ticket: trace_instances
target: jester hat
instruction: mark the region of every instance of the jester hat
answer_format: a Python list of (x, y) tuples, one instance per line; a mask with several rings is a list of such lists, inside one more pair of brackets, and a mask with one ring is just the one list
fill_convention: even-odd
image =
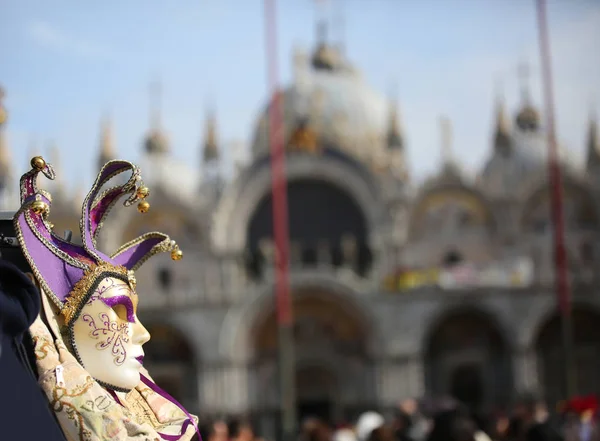
[[(115, 253), (109, 256), (97, 249), (96, 240), (108, 213), (122, 197), (126, 197), (123, 204), (127, 207), (137, 202), (139, 212), (146, 212), (150, 205), (144, 200), (149, 194), (148, 188), (144, 186), (139, 168), (130, 162), (119, 160), (110, 161), (102, 168), (83, 203), (80, 224), (82, 246), (72, 243), (55, 234), (48, 219), (52, 199), (49, 193), (36, 187), (39, 173), (52, 180), (56, 177), (51, 165), (39, 156), (31, 160), (32, 169), (22, 176), (20, 182), (21, 207), (14, 217), (15, 228), (22, 251), (43, 291), (47, 294), (65, 319), (65, 325), (69, 326), (79, 315), (83, 306), (97, 285), (106, 277), (122, 278), (135, 288), (135, 278), (132, 273), (152, 256), (161, 252), (171, 252), (172, 260), (178, 260), (183, 256), (177, 244), (164, 234), (156, 232), (146, 233), (120, 247)], [(125, 184), (109, 187), (101, 192), (108, 182), (116, 176), (127, 172), (131, 175)]]

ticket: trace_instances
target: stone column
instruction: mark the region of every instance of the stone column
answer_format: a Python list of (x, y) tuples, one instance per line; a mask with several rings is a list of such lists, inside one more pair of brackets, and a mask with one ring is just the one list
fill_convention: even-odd
[(247, 273), (246, 268), (246, 261), (243, 255), (234, 258), (231, 264), (232, 270), (232, 274), (229, 276), (234, 279), (232, 283), (232, 291), (231, 296), (232, 300), (237, 301), (244, 297), (245, 293), (245, 288), (249, 282)]
[(259, 244), (259, 248), (265, 260), (265, 271), (272, 271), (274, 263), (275, 255), (275, 248), (273, 240), (264, 238), (260, 240)]
[(226, 392), (222, 387), (222, 383), (220, 375), (220, 369), (216, 366), (205, 366), (199, 386), (199, 393), (202, 409), (209, 414), (215, 414), (223, 411), (223, 405), (222, 400)]
[(250, 406), (249, 397), (248, 370), (246, 366), (227, 363), (213, 364), (205, 367), (202, 372), (198, 374), (199, 378), (199, 393), (201, 409), (207, 413), (216, 413), (235, 414), (246, 411)]
[(343, 267), (348, 268), (354, 269), (356, 265), (357, 253), (357, 248), (356, 237), (349, 235), (343, 235), (341, 242), (342, 253), (343, 259)]
[(513, 354), (514, 385), (516, 393), (523, 392), (540, 392), (540, 380), (538, 377), (537, 356), (534, 348), (526, 348), (520, 347)]
[(329, 242), (325, 240), (320, 240), (317, 244), (317, 262), (319, 267), (326, 268), (330, 267), (332, 263), (332, 259), (331, 248)]
[(302, 267), (302, 247), (300, 242), (296, 241), (290, 241), (290, 266), (299, 268)]
[(420, 357), (411, 355), (404, 358), (393, 360), (382, 360), (378, 363), (377, 370), (377, 379), (378, 399), (383, 406), (394, 406), (399, 400), (407, 398), (417, 398), (422, 397), (425, 391), (422, 359)]
[(415, 398), (421, 397), (425, 395), (425, 372), (423, 358), (419, 355), (415, 355), (410, 357), (407, 361), (406, 372), (407, 370), (407, 396)]
[(368, 275), (374, 279), (380, 279), (389, 266), (389, 260), (388, 258), (389, 248), (384, 245), (385, 241), (380, 234), (374, 234), (370, 244), (367, 244), (370, 248), (372, 259), (372, 264)]

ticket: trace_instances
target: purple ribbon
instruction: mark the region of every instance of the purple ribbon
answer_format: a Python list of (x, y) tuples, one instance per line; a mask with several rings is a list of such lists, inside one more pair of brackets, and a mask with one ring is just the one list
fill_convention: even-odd
[[(190, 424), (194, 425), (195, 430), (199, 437), (199, 441), (203, 441), (197, 425), (193, 417), (189, 413), (178, 401), (165, 391), (163, 390), (149, 379), (142, 374), (140, 374), (141, 383), (143, 383), (156, 393), (174, 404), (182, 410), (188, 418), (188, 419), (184, 421), (181, 431), (179, 435), (170, 435), (157, 432), (161, 437), (163, 439), (169, 441), (177, 441), (185, 434), (187, 429)], [(123, 405), (116, 394), (113, 390), (108, 390), (108, 391), (118, 404)]]

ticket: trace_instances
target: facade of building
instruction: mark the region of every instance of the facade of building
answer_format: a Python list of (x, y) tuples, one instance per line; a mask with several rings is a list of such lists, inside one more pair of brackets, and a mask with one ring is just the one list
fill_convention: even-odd
[[(143, 175), (151, 190), (151, 210), (143, 215), (134, 210), (118, 210), (103, 229), (102, 245), (107, 252), (143, 231), (160, 230), (170, 234), (185, 250), (185, 259), (175, 264), (165, 256), (148, 263), (137, 275), (142, 298), (140, 315), (153, 337), (146, 347), (148, 367), (155, 380), (192, 410), (205, 414), (252, 414), (265, 434), (275, 432), (278, 412), (277, 333), (273, 296), (273, 245), (268, 113), (274, 99), (282, 99), (284, 113), (283, 138), (286, 144), (290, 233), (291, 294), (293, 299), (298, 409), (301, 415), (318, 414), (334, 420), (348, 418), (367, 408), (388, 408), (404, 397), (452, 394), (476, 406), (488, 408), (509, 403), (518, 391), (538, 391), (552, 402), (563, 395), (564, 362), (554, 286), (549, 186), (547, 182), (544, 133), (539, 111), (525, 98), (512, 123), (502, 102), (498, 99), (489, 158), (476, 179), (465, 175), (449, 153), (436, 176), (419, 185), (412, 184), (406, 160), (407, 148), (395, 103), (377, 94), (334, 47), (321, 43), (311, 58), (299, 53), (294, 58), (295, 79), (289, 87), (269, 99), (260, 116), (252, 139), (251, 160), (227, 183), (209, 170), (218, 166), (220, 149), (214, 117), (208, 118), (203, 149), (204, 177), (198, 176), (197, 167), (178, 163), (170, 157), (168, 140), (157, 123), (144, 142)], [(600, 393), (600, 280), (597, 272), (600, 262), (600, 144), (595, 121), (590, 120), (585, 169), (576, 168), (565, 153), (561, 155), (564, 183), (565, 219), (574, 329), (573, 363), (578, 391)], [(78, 208), (55, 181), (52, 220), (57, 229), (77, 230)], [(0, 189), (6, 196), (11, 186), (7, 144), (1, 142), (0, 153)], [(99, 165), (116, 156), (108, 121), (103, 125)]]

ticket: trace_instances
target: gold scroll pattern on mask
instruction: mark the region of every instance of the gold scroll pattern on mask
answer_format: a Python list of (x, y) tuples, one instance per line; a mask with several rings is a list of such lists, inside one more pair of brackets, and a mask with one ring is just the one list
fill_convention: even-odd
[[(147, 388), (142, 384), (127, 395), (124, 407), (117, 403), (107, 390), (94, 380), (67, 349), (61, 340), (54, 340), (46, 325), (38, 318), (29, 330), (33, 338), (37, 368), (40, 375), (39, 382), (56, 416), (68, 441), (161, 441), (157, 432), (178, 434), (186, 415), (172, 403)], [(181, 440), (190, 440), (195, 433), (191, 424)]]

